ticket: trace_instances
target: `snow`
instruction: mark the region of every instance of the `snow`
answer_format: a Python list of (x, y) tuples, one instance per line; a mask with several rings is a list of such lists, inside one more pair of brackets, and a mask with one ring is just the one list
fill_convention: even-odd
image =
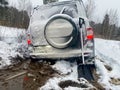
[[(120, 87), (120, 85), (116, 86), (110, 83), (111, 78), (120, 79), (120, 41), (105, 40), (101, 39), (95, 39), (96, 46), (95, 44), (96, 56), (97, 56), (96, 61), (97, 70), (100, 75), (100, 79), (99, 82), (103, 84), (106, 88), (107, 89), (118, 90)], [(105, 65), (110, 66), (112, 69), (112, 71), (108, 71), (105, 67)]]
[(95, 41), (97, 45), (96, 46), (96, 53), (98, 56), (100, 58), (105, 61), (103, 62), (107, 64), (110, 66), (112, 66), (112, 70), (113, 69), (110, 74), (110, 76), (118, 78), (120, 78), (120, 69), (119, 71), (120, 65), (120, 56), (119, 58), (120, 54), (120, 42), (118, 41), (112, 41), (99, 39), (95, 39), (97, 40)]
[(9, 43), (16, 43), (20, 42), (20, 38), (25, 38), (25, 29), (23, 29), (13, 28), (0, 26), (0, 38), (1, 40), (6, 42)]
[(16, 53), (14, 49), (15, 47), (16, 46), (12, 46), (2, 41), (0, 41), (0, 48), (1, 46), (0, 51), (0, 69), (5, 66), (7, 66), (11, 64), (11, 59), (10, 61), (11, 57), (15, 57), (20, 54), (17, 52)]
[(25, 51), (25, 44), (26, 46), (25, 41), (25, 30), (23, 29), (13, 28), (0, 26), (0, 48), (1, 46), (0, 51), (0, 69), (4, 67), (5, 66), (11, 65), (13, 63), (11, 63), (14, 57), (15, 58), (18, 56), (22, 57), (22, 55), (23, 57), (22, 52)]

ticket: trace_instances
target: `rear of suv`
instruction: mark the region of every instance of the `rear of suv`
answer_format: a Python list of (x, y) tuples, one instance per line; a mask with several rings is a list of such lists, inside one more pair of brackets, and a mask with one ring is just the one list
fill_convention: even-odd
[(67, 0), (66, 1), (54, 2), (48, 4), (42, 5), (36, 8), (33, 13), (31, 17), (29, 27), (27, 32), (28, 36), (27, 40), (28, 44), (28, 48), (30, 52), (29, 54), (32, 59), (59, 59), (78, 58), (87, 58), (87, 60), (91, 60), (93, 59), (89, 59), (94, 57), (94, 37), (93, 30), (89, 24), (89, 20), (87, 18), (84, 6), (82, 0), (70, 0), (72, 1)]

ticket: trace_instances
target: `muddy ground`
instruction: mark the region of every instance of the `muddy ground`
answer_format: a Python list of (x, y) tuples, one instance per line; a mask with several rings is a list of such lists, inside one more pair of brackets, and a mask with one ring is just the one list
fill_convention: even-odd
[[(48, 79), (49, 79), (57, 75), (61, 75), (56, 70), (52, 69), (51, 65), (47, 63), (43, 62), (31, 62), (30, 60), (26, 60), (28, 61), (21, 62), (17, 64), (10, 66), (4, 69), (0, 70), (0, 90), (38, 90), (38, 88), (44, 85)], [(69, 81), (63, 81), (59, 83), (59, 86), (62, 88), (69, 87), (67, 86), (80, 87), (84, 87), (84, 88), (88, 86), (82, 85), (81, 85), (72, 81), (68, 80)], [(97, 78), (96, 77), (96, 81), (90, 83), (93, 85), (98, 89), (96, 90), (104, 90), (104, 88), (98, 83), (97, 82), (98, 76), (96, 73), (95, 75)]]

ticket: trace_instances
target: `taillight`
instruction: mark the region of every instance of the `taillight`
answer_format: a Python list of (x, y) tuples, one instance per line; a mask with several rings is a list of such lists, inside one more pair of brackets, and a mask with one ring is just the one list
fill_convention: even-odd
[(29, 46), (31, 44), (30, 35), (31, 34), (28, 34), (28, 37), (27, 42)]
[(27, 41), (28, 45), (32, 44), (31, 43), (31, 40), (29, 38)]
[(91, 28), (87, 28), (87, 38), (88, 40), (92, 40), (94, 37), (93, 28), (89, 27)]

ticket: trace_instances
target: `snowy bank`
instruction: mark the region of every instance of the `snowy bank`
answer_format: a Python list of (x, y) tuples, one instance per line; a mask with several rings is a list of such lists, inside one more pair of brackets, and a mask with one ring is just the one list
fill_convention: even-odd
[(100, 74), (100, 77), (99, 81), (106, 89), (119, 90), (120, 86), (120, 80), (119, 82), (120, 78), (120, 41), (105, 40), (103, 39), (95, 39), (95, 43), (96, 57), (97, 55), (96, 60), (97, 69), (99, 76)]
[(0, 26), (0, 69), (5, 66), (7, 66), (13, 63), (11, 63), (13, 59), (13, 58), (17, 58), (17, 56), (18, 56), (22, 57), (23, 53), (24, 51), (25, 53), (26, 43), (25, 30), (16, 28), (13, 28)]

